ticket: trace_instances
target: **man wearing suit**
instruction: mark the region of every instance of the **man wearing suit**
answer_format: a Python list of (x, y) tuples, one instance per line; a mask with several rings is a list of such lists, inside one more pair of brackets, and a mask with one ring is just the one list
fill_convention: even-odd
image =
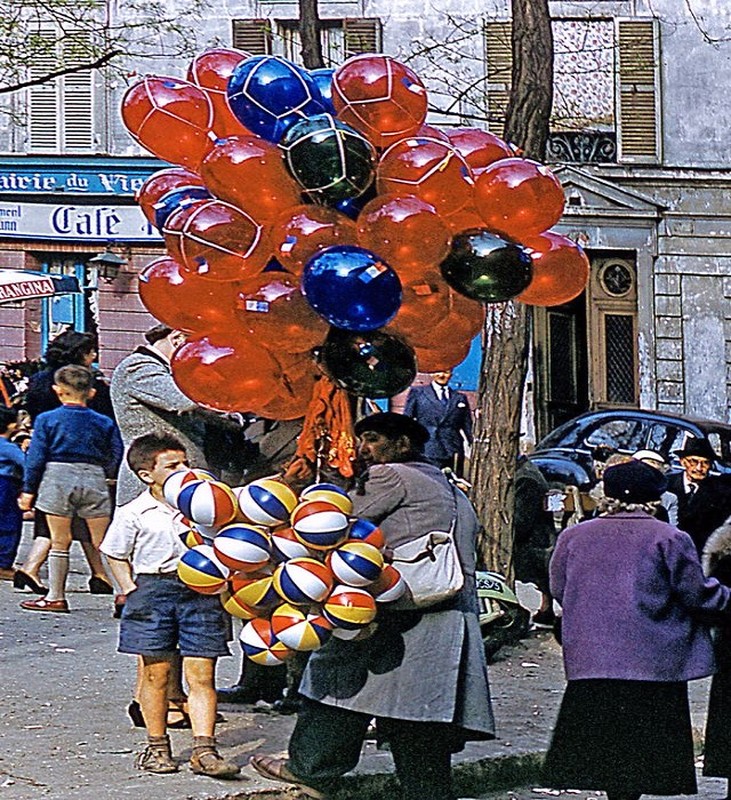
[(668, 490), (678, 496), (677, 527), (690, 535), (700, 554), (711, 533), (724, 523), (731, 513), (731, 479), (727, 476), (709, 475), (710, 471), (716, 458), (716, 454), (707, 438), (689, 438), (683, 449), (674, 452), (679, 456), (684, 472), (672, 476), (668, 482)]
[(432, 382), (427, 386), (412, 387), (407, 397), (404, 414), (415, 419), (426, 428), (430, 435), (424, 451), (426, 459), (440, 468), (449, 467), (453, 468), (457, 474), (462, 475), (464, 464), (464, 442), (472, 443), (472, 421), (471, 412), (466, 395), (450, 388), (449, 383), (452, 373), (451, 369), (432, 374)]

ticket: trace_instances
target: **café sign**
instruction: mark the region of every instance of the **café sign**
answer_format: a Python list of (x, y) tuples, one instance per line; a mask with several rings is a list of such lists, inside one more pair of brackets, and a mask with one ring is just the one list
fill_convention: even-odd
[(0, 240), (17, 238), (62, 241), (115, 241), (160, 243), (161, 237), (157, 229), (149, 223), (137, 205), (98, 204), (86, 205), (79, 204), (35, 203), (0, 201)]

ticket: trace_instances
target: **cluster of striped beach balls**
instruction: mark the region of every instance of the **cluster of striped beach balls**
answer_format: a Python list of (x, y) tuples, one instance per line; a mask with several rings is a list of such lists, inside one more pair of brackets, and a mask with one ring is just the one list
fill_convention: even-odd
[(332, 636), (350, 640), (366, 634), (377, 613), (377, 604), (396, 601), (405, 591), (405, 584), (398, 570), (383, 560), (384, 537), (375, 524), (352, 516), (352, 503), (344, 490), (331, 483), (315, 483), (296, 495), (288, 485), (276, 478), (264, 478), (233, 489), (202, 470), (183, 470), (170, 475), (163, 487), (165, 498), (190, 524), (190, 530), (181, 536), (188, 549), (180, 559), (178, 575), (189, 588), (204, 594), (220, 594), (223, 606), (230, 614), (245, 621), (239, 640), (247, 657), (261, 665), (279, 665), (298, 651), (315, 651)]

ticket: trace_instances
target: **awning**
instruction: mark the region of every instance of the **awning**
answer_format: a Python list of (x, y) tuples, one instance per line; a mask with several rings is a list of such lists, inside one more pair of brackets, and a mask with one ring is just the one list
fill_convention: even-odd
[(29, 299), (48, 297), (60, 294), (77, 293), (81, 291), (78, 281), (75, 277), (56, 275), (33, 271), (8, 269), (0, 269), (0, 304), (4, 304)]

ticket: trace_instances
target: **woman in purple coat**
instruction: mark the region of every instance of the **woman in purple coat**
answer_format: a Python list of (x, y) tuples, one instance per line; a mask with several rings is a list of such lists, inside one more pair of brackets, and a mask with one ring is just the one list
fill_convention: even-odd
[(607, 499), (600, 516), (561, 533), (550, 566), (551, 593), (563, 608), (562, 638), (567, 686), (544, 767), (546, 784), (558, 788), (606, 790), (609, 800), (636, 800), (643, 794), (670, 795), (697, 793), (686, 681), (713, 674), (715, 667), (708, 621), (731, 606), (731, 592), (714, 579), (704, 577), (693, 540), (685, 533), (652, 517), (667, 483), (662, 473), (637, 460), (606, 469), (603, 485)]

